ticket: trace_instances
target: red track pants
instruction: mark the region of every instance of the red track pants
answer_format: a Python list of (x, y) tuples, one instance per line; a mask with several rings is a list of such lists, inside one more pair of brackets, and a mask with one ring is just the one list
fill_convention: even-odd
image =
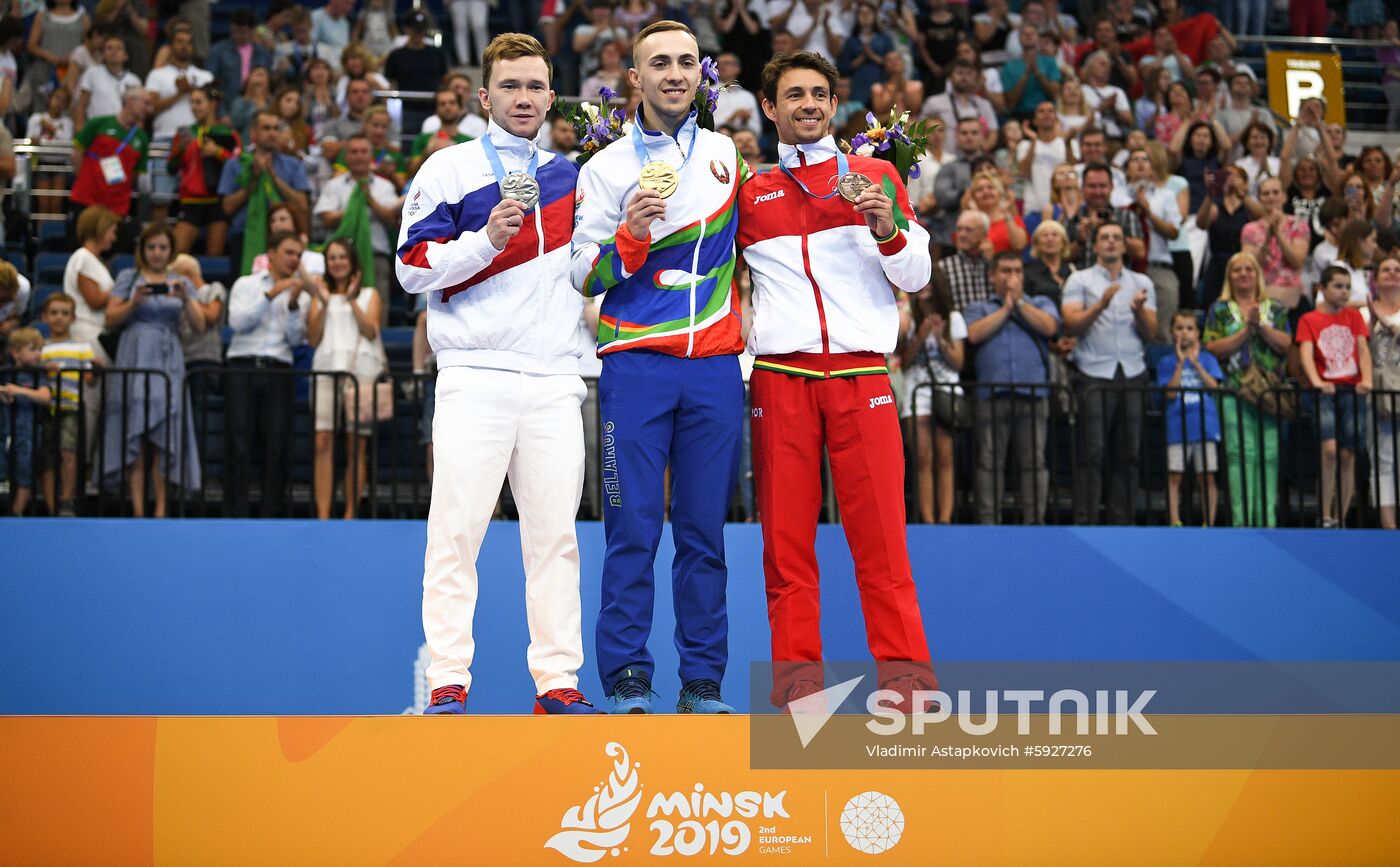
[[(796, 681), (813, 679), (820, 689), (822, 649), (820, 630), (819, 570), (815, 552), (815, 539), (822, 498), (822, 451), (828, 450), (835, 492), (855, 569), (870, 650), (877, 663), (904, 662), (905, 666), (879, 666), (882, 684), (910, 672), (926, 687), (934, 688), (928, 648), (906, 546), (903, 441), (888, 375), (878, 374), (819, 379), (756, 369), (751, 376), (753, 457), (757, 500), (764, 544), (764, 564), (774, 666), (773, 703), (781, 707)], [(816, 661), (817, 666), (785, 664)]]

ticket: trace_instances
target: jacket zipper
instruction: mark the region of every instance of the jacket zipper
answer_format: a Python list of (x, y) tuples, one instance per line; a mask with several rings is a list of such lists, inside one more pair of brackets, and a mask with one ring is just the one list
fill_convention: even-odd
[[(822, 347), (823, 367), (822, 378), (830, 378), (830, 360), (829, 339), (821, 291), (811, 269), (809, 254), (809, 245), (807, 210), (804, 206), (798, 210), (801, 215), (801, 252), (804, 271), (811, 285), (818, 313)], [(800, 166), (804, 169), (807, 165), (804, 154), (798, 150)]]

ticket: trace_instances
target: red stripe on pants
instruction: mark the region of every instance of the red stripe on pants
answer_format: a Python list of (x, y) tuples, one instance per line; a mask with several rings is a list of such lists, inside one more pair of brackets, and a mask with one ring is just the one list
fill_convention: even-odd
[[(854, 562), (869, 647), (877, 662), (922, 662), (920, 680), (933, 689), (930, 657), (906, 546), (903, 443), (889, 379), (883, 374), (817, 379), (755, 369), (751, 377), (753, 457), (757, 500), (764, 543), (764, 565), (775, 672), (774, 705), (785, 704), (787, 689), (794, 680), (820, 678), (819, 667), (782, 666), (783, 662), (821, 661), (819, 570), (815, 552), (816, 527), (821, 506), (822, 451), (824, 444), (830, 458), (834, 489)], [(899, 676), (898, 667), (880, 666), (880, 680)]]

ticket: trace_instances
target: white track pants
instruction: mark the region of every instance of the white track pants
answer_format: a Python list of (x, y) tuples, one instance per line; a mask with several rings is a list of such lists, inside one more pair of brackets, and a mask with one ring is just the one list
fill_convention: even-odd
[(577, 375), (531, 375), (518, 372), (456, 366), (438, 372), (433, 433), (435, 466), (424, 569), (423, 626), (432, 661), (427, 673), (430, 688), (459, 684), (470, 688), (470, 667), (474, 656), (473, 620), (478, 593), (477, 556), (506, 476), (518, 507), (530, 644), (526, 658), (539, 695), (552, 689), (577, 687), (577, 671), (583, 660), (579, 587), (579, 561), (575, 525), (584, 475), (584, 441), (580, 408), (587, 388)]

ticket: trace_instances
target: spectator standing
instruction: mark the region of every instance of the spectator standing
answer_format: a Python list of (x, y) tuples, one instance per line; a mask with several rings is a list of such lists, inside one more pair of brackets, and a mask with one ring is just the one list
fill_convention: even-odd
[(126, 90), (117, 114), (92, 117), (73, 138), (73, 162), (76, 174), (69, 200), (70, 219), (74, 219), (89, 206), (100, 205), (123, 217), (129, 213), (136, 176), (145, 171), (149, 138), (142, 126), (150, 111), (149, 95), (139, 84)]
[[(406, 183), (408, 163), (397, 143), (397, 138), (391, 135), (392, 123), (387, 109), (375, 105), (366, 112), (361, 134), (369, 140), (371, 147), (373, 171), (391, 182), (397, 192)], [(336, 174), (342, 174), (347, 170), (345, 149), (342, 147), (332, 167)]]
[[(354, 406), (371, 392), (379, 375), (384, 372), (384, 356), (379, 329), (382, 318), (380, 297), (373, 287), (361, 287), (360, 257), (348, 238), (335, 238), (325, 246), (326, 274), (314, 280), (307, 325), (308, 341), (316, 350), (311, 368), (316, 371), (314, 399), (315, 460), (314, 477), (317, 518), (329, 519), (334, 495), (333, 461), (337, 411)], [(366, 458), (373, 420), (366, 420), (353, 424), (346, 422), (347, 456), (344, 484), (346, 521), (353, 518), (362, 495), (368, 467)], [(344, 389), (353, 380), (355, 389)], [(351, 141), (352, 150), (361, 142)]]
[(1227, 261), (1219, 298), (1208, 312), (1203, 339), (1207, 350), (1219, 359), (1226, 375), (1225, 384), (1230, 391), (1221, 400), (1228, 483), (1233, 526), (1275, 526), (1278, 470), (1278, 418), (1235, 396), (1245, 372), (1256, 364), (1264, 374), (1284, 375), (1290, 341), (1287, 309), (1264, 295), (1260, 269), (1253, 256), (1239, 252)]
[(1098, 113), (1086, 103), (1082, 85), (1076, 78), (1065, 78), (1061, 86), (1059, 97), (1056, 101), (1057, 113), (1064, 135), (1068, 138), (1079, 134), (1082, 129), (1092, 126), (1098, 127)]
[(229, 301), (229, 324), (234, 333), (227, 355), (226, 406), (225, 502), (228, 516), (249, 517), (248, 480), (252, 460), (259, 457), (262, 468), (262, 517), (286, 515), (287, 450), (290, 446), (296, 382), (290, 374), (294, 350), (306, 337), (306, 305), (300, 302), (302, 293), (309, 290), (309, 280), (298, 271), (304, 247), (299, 237), (289, 231), (274, 234), (268, 241), (268, 270), (240, 277), (231, 289)]
[[(151, 142), (157, 149), (170, 152), (177, 132), (196, 123), (189, 94), (196, 88), (213, 82), (213, 74), (195, 65), (193, 58), (194, 38), (187, 28), (182, 27), (174, 30), (170, 38), (167, 64), (151, 69), (144, 86), (149, 91), (153, 114)], [(167, 171), (167, 158), (156, 158), (152, 163), (153, 191), (159, 194), (173, 194), (177, 191), (178, 179), (175, 173)], [(154, 219), (163, 219), (165, 211), (164, 204), (158, 203)]]
[[(434, 116), (438, 122), (434, 131), (418, 134), (409, 152), (408, 172), (410, 176), (414, 175), (425, 160), (440, 149), (473, 140), (473, 136), (468, 135), (458, 127), (465, 113), (465, 106), (459, 93), (451, 88), (440, 85), (434, 95), (436, 112)], [(564, 118), (564, 124), (572, 131), (573, 125)]]
[(1187, 180), (1189, 189), (1189, 211), (1193, 214), (1197, 213), (1208, 196), (1207, 176), (1221, 169), (1229, 153), (1228, 137), (1218, 125), (1209, 121), (1199, 120), (1180, 128), (1167, 146), (1172, 165), (1181, 176)]
[(985, 144), (994, 140), (999, 123), (995, 109), (986, 98), (977, 94), (978, 71), (975, 65), (967, 61), (956, 60), (949, 67), (950, 90), (927, 97), (920, 112), (923, 117), (936, 119), (949, 128), (956, 128), (965, 117), (980, 120)]
[(1107, 137), (1121, 143), (1134, 122), (1130, 100), (1122, 87), (1110, 82), (1110, 56), (1102, 51), (1094, 51), (1085, 59), (1081, 73), (1082, 88), (1087, 108), (1098, 114)]
[[(1027, 135), (1017, 149), (1020, 175), (1027, 180), (1023, 207), (1026, 214), (1043, 210), (1051, 204), (1052, 185), (1058, 168), (1069, 160), (1069, 147), (1063, 136), (1053, 101), (1041, 101), (1035, 108), (1033, 120), (1028, 124)], [(1076, 189), (1078, 185), (1076, 175), (1075, 180)]]
[[(409, 13), (405, 21), (407, 43), (389, 53), (384, 65), (384, 73), (396, 89), (408, 91), (434, 91), (440, 81), (451, 68), (445, 50), (426, 42), (428, 25), (427, 16), (421, 11), (415, 10)], [(430, 113), (421, 101), (409, 100), (403, 104), (402, 127), (407, 130), (417, 130)]]
[(303, 101), (306, 106), (307, 120), (318, 140), (323, 136), (325, 123), (339, 116), (340, 108), (334, 94), (334, 72), (329, 62), (322, 58), (316, 58), (307, 63)]
[(363, 275), (360, 279), (365, 286), (378, 289), (382, 303), (376, 306), (386, 322), (389, 304), (392, 247), (389, 233), (397, 228), (401, 201), (393, 182), (375, 171), (374, 157), (369, 139), (361, 135), (350, 138), (343, 151), (348, 169), (326, 183), (314, 207), (314, 213), (322, 227), (333, 237), (349, 238), (353, 243), (352, 249), (358, 256)]
[(125, 92), (132, 88), (141, 86), (141, 79), (127, 68), (127, 49), (120, 36), (108, 35), (102, 40), (101, 63), (93, 66), (83, 73), (78, 84), (78, 100), (74, 108), (75, 125), (80, 128), (91, 118), (116, 114), (121, 108)]
[(1147, 381), (1143, 342), (1152, 339), (1157, 329), (1155, 296), (1149, 278), (1127, 268), (1123, 257), (1126, 248), (1124, 227), (1110, 220), (1097, 225), (1092, 240), (1095, 259), (1093, 266), (1074, 273), (1065, 283), (1061, 305), (1065, 334), (1080, 338), (1074, 355), (1078, 373), (1075, 384), (1079, 417), (1080, 451), (1077, 462), (1075, 512), (1076, 524), (1099, 524), (1099, 506), (1106, 486), (1109, 524), (1132, 524), (1138, 487), (1139, 456), (1143, 414), (1143, 387)]
[(600, 52), (600, 67), (580, 85), (580, 93), (590, 101), (599, 100), (603, 87), (619, 93), (626, 88), (626, 73), (623, 67), (623, 43), (610, 43), (603, 46)]
[[(604, 46), (613, 43), (626, 43), (631, 39), (625, 28), (614, 21), (614, 0), (591, 0), (589, 8), (589, 22), (576, 27), (573, 32), (572, 47), (579, 56), (579, 69), (580, 81), (594, 75), (601, 64), (601, 53)], [(593, 94), (582, 94), (590, 99)]]
[[(346, 83), (346, 110), (338, 117), (328, 121), (323, 125), (320, 141), (322, 156), (332, 164), (338, 159), (343, 144), (350, 136), (363, 132), (364, 124), (370, 110), (374, 108), (373, 85), (367, 79), (355, 79)], [(388, 138), (397, 140), (399, 131), (390, 124)]]
[(1371, 328), (1372, 382), (1381, 393), (1374, 396), (1375, 425), (1371, 453), (1374, 457), (1373, 470), (1377, 506), (1380, 511), (1380, 525), (1387, 529), (1396, 529), (1397, 465), (1396, 417), (1400, 407), (1400, 356), (1400, 260), (1387, 255), (1377, 269), (1376, 296), (1371, 305)]
[(1321, 527), (1343, 526), (1351, 504), (1356, 478), (1355, 455), (1362, 445), (1367, 428), (1366, 397), (1372, 387), (1372, 362), (1369, 344), (1369, 330), (1359, 311), (1348, 304), (1351, 293), (1351, 275), (1344, 269), (1333, 266), (1322, 273), (1321, 300), (1317, 308), (1301, 316), (1297, 334), (1301, 365), (1311, 388), (1316, 391), (1321, 457), (1320, 479)]
[(100, 343), (99, 336), (105, 326), (105, 311), (114, 282), (101, 257), (115, 244), (121, 218), (109, 209), (99, 206), (85, 208), (76, 221), (76, 236), (78, 245), (65, 267), (62, 292), (74, 302), (71, 326), (74, 338), (91, 344), (96, 359), (105, 364), (109, 360)]
[(1033, 27), (1022, 27), (1023, 37), (1022, 44), (1027, 46), (1020, 57), (1011, 57), (1001, 69), (1001, 81), (1005, 91), (1006, 111), (1017, 118), (1027, 118), (1038, 112), (1041, 104), (1049, 100), (1051, 113), (1054, 114), (1054, 100), (1059, 96), (1062, 76), (1055, 58), (1039, 51), (1039, 39), (1032, 38), (1035, 32)]
[(310, 13), (303, 7), (298, 6), (291, 9), (291, 37), (280, 41), (275, 48), (272, 68), (280, 83), (299, 87), (308, 81), (310, 64), (319, 60), (330, 66), (338, 64), (338, 51), (331, 46), (315, 42), (313, 37)]
[(966, 23), (950, 10), (948, 0), (929, 0), (926, 13), (918, 17), (914, 42), (917, 52), (917, 62), (921, 78), (931, 94), (941, 92), (950, 72), (948, 68), (954, 59), (958, 42), (965, 35)]
[[(32, 141), (42, 144), (73, 141), (74, 131), (73, 118), (67, 114), (72, 92), (61, 86), (54, 89), (47, 98), (47, 110), (33, 114), (28, 120), (26, 135)], [(36, 163), (31, 182), (35, 190), (68, 190), (70, 175), (61, 169), (70, 168), (67, 157), (36, 155)], [(39, 213), (60, 213), (64, 210), (62, 198), (51, 196), (38, 196), (33, 199), (32, 209)]]
[(371, 90), (378, 89), (385, 90), (389, 89), (389, 82), (379, 71), (379, 61), (362, 46), (353, 42), (341, 51), (341, 63), (342, 73), (336, 85), (337, 97), (344, 112), (350, 109), (348, 90), (350, 83), (357, 81), (365, 81), (369, 83)]
[(34, 16), (27, 43), (27, 49), (30, 60), (25, 72), (25, 81), (29, 84), (34, 107), (47, 103), (51, 94), (63, 86), (62, 70), (68, 65), (70, 55), (82, 46), (92, 23), (88, 13), (73, 0), (53, 0), (43, 12)]
[(1038, 224), (1032, 235), (1032, 253), (1023, 270), (1023, 292), (1029, 297), (1045, 297), (1051, 301), (1056, 311), (1057, 319), (1063, 284), (1073, 272), (1067, 257), (1068, 236), (1063, 224), (1057, 220), (1047, 219)]
[(956, 420), (949, 412), (939, 413), (938, 407), (955, 407), (958, 401), (967, 399), (958, 385), (968, 328), (962, 314), (953, 309), (946, 278), (938, 272), (928, 285), (914, 297), (912, 322), (901, 343), (900, 355), (904, 392), (900, 405), (902, 419), (912, 426), (916, 464), (915, 482), (921, 523), (951, 523), (954, 507), (954, 439)]
[(984, 252), (990, 221), (985, 213), (969, 210), (959, 214), (954, 229), (955, 254), (938, 259), (937, 266), (947, 280), (954, 310), (960, 312), (975, 302), (991, 297), (991, 286)]
[(852, 97), (866, 103), (870, 103), (871, 87), (882, 80), (884, 58), (890, 52), (895, 50), (895, 45), (890, 36), (879, 27), (878, 11), (873, 6), (862, 4), (856, 8), (854, 29), (845, 39), (836, 65), (842, 74), (850, 77)]
[(1164, 389), (1167, 402), (1165, 416), (1167, 451), (1169, 524), (1174, 527), (1182, 526), (1180, 514), (1180, 484), (1188, 464), (1196, 476), (1198, 488), (1202, 488), (1205, 526), (1215, 526), (1218, 495), (1215, 476), (1218, 471), (1217, 443), (1220, 439), (1219, 421), (1214, 397), (1204, 391), (1218, 389), (1224, 376), (1214, 355), (1201, 352), (1200, 332), (1195, 313), (1189, 310), (1177, 310), (1171, 319), (1171, 331), (1174, 353), (1160, 357), (1157, 368), (1157, 381)]
[(206, 327), (202, 311), (194, 306), (196, 286), (168, 268), (174, 252), (174, 233), (162, 223), (151, 223), (137, 238), (135, 271), (123, 272), (105, 312), (108, 328), (123, 328), (114, 366), (134, 370), (160, 371), (159, 375), (124, 373), (108, 385), (104, 429), (103, 466), (98, 468), (98, 479), (106, 486), (115, 486), (125, 469), (134, 517), (146, 515), (146, 468), (149, 463), (155, 518), (167, 516), (167, 481), (188, 489), (202, 486), (193, 421), (185, 407), (185, 365), (179, 330), (182, 322), (198, 333)]
[(26, 319), (31, 293), (31, 286), (29, 280), (18, 272), (14, 265), (6, 261), (0, 261), (0, 348), (3, 348), (6, 337), (21, 324), (22, 319)]
[[(42, 320), (50, 333), (41, 353), (41, 364), (56, 376), (57, 405), (42, 416), (39, 447), (43, 469), (42, 477), (45, 499), (51, 512), (55, 511), (59, 517), (71, 517), (76, 514), (75, 499), (78, 481), (78, 450), (85, 445), (85, 433), (96, 429), (91, 420), (97, 401), (83, 398), (83, 389), (92, 382), (90, 371), (97, 361), (97, 346), (73, 335), (70, 328), (74, 321), (75, 305), (67, 295), (54, 294), (46, 298), (42, 310)], [(53, 466), (52, 458), (56, 453), (59, 458), (57, 467)]]
[[(24, 515), (31, 500), (34, 474), (34, 436), (38, 419), (37, 408), (51, 405), (53, 394), (40, 371), (44, 340), (39, 331), (33, 328), (19, 328), (11, 332), (5, 345), (10, 362), (16, 370), (0, 386), (0, 480), (11, 484), (11, 515), (18, 517)], [(48, 506), (52, 510), (53, 504), (50, 500)]]
[(1122, 228), (1125, 239), (1125, 262), (1142, 262), (1146, 256), (1145, 236), (1140, 218), (1133, 207), (1116, 207), (1112, 204), (1113, 182), (1112, 170), (1105, 163), (1095, 162), (1087, 165), (1082, 172), (1084, 202), (1078, 213), (1068, 216), (1067, 230), (1072, 244), (1072, 259), (1079, 268), (1088, 268), (1094, 263), (1096, 256), (1092, 240), (1096, 227), (1107, 222), (1115, 222)]
[(1261, 179), (1259, 186), (1259, 199), (1264, 216), (1245, 225), (1241, 235), (1241, 249), (1254, 256), (1260, 262), (1265, 293), (1291, 310), (1298, 306), (1302, 293), (1302, 271), (1306, 262), (1310, 237), (1309, 229), (1304, 219), (1284, 213), (1285, 195), (1282, 181), (1275, 177)]
[[(178, 254), (170, 266), (171, 270), (188, 280), (196, 289), (189, 303), (192, 310), (191, 320), (181, 322), (180, 336), (187, 374), (197, 370), (223, 366), (223, 348), (221, 330), (228, 292), (221, 282), (205, 282), (198, 260), (189, 254)], [(190, 385), (195, 420), (199, 421), (199, 408), (203, 406), (202, 395), (207, 391), (210, 382), (209, 378), (200, 378)], [(201, 330), (197, 329), (196, 318), (202, 319), (205, 327)]]
[(997, 178), (985, 172), (974, 177), (969, 193), (966, 209), (976, 211), (985, 215), (989, 222), (989, 229), (983, 244), (983, 258), (990, 259), (992, 255), (1009, 250), (1018, 253), (1026, 247), (1029, 237), (1023, 220), (1016, 212), (1015, 202), (1010, 193)]
[(250, 141), (250, 135), (255, 116), (262, 111), (273, 111), (274, 107), (270, 85), (271, 75), (265, 67), (255, 67), (250, 73), (239, 96), (235, 98), (228, 115), (233, 129), (244, 142)]
[[(482, 53), (489, 41), (488, 18), (491, 4), (489, 0), (449, 0), (447, 5), (452, 25), (457, 63), (464, 66), (480, 66)], [(470, 51), (468, 40), (471, 36)]]
[(1244, 156), (1234, 163), (1244, 169), (1249, 181), (1249, 192), (1252, 197), (1258, 198), (1259, 182), (1265, 177), (1278, 177), (1280, 173), (1280, 162), (1278, 157), (1272, 155), (1275, 138), (1274, 130), (1261, 123), (1251, 123), (1243, 133)]
[(1128, 162), (1127, 174), (1133, 193), (1133, 205), (1146, 234), (1146, 273), (1155, 290), (1159, 327), (1156, 339), (1161, 342), (1170, 342), (1171, 319), (1179, 306), (1180, 288), (1169, 243), (1179, 236), (1182, 217), (1178, 205), (1178, 197), (1154, 180), (1151, 157), (1145, 148), (1131, 150)]
[(205, 250), (208, 255), (224, 255), (229, 220), (217, 192), (224, 165), (240, 150), (240, 139), (233, 130), (219, 122), (219, 93), (213, 86), (200, 86), (189, 92), (192, 123), (177, 130), (170, 147), (169, 172), (177, 177), (178, 204), (175, 229), (177, 254), (189, 253), (201, 232), (205, 232)]
[(1370, 269), (1378, 248), (1376, 231), (1373, 224), (1360, 220), (1349, 220), (1343, 227), (1339, 236), (1337, 258), (1332, 264), (1345, 270), (1350, 275), (1352, 288), (1348, 306), (1365, 307), (1371, 298)]
[(1390, 131), (1400, 130), (1400, 25), (1393, 19), (1386, 22), (1382, 31), (1382, 38), (1387, 44), (1376, 49), (1376, 61), (1382, 68), (1382, 87), (1389, 105), (1386, 128)]
[(229, 37), (211, 46), (206, 62), (208, 70), (212, 73), (222, 94), (242, 93), (253, 69), (258, 68), (270, 70), (275, 62), (273, 53), (253, 39), (255, 20), (250, 9), (239, 7), (230, 16)]
[(244, 149), (237, 159), (225, 161), (218, 189), (224, 213), (231, 217), (230, 228), (231, 247), (239, 264), (239, 274), (249, 274), (253, 257), (266, 249), (268, 207), (275, 203), (285, 201), (292, 207), (299, 227), (308, 225), (310, 184), (301, 160), (281, 153), (279, 147), (281, 136), (278, 117), (271, 112), (261, 111), (254, 118), (253, 147)]
[[(378, 58), (383, 59), (389, 54), (400, 34), (391, 3), (386, 0), (367, 0), (357, 17), (351, 31), (351, 41), (360, 43)], [(454, 29), (459, 45), (465, 45), (465, 28), (458, 26), (454, 7), (452, 16)], [(483, 29), (485, 24), (485, 0), (481, 0), (478, 4), (482, 7), (481, 22)], [(466, 58), (459, 61), (466, 65), (473, 65)], [(308, 15), (308, 26), (312, 22)], [(460, 54), (465, 58), (465, 51)], [(455, 1), (451, 6), (456, 7)]]
[(869, 108), (879, 117), (885, 118), (893, 111), (901, 116), (906, 111), (914, 113), (923, 102), (924, 87), (922, 82), (909, 78), (907, 62), (898, 50), (886, 52), (883, 63), (885, 79), (871, 86)]
[(313, 36), (318, 43), (326, 43), (338, 51), (344, 49), (351, 41), (351, 26), (350, 15), (354, 6), (354, 0), (328, 0), (326, 5), (312, 12)]
[[(985, 139), (980, 119), (968, 117), (959, 121), (955, 128), (956, 158), (941, 167), (934, 182), (933, 193), (936, 202), (946, 221), (956, 221), (962, 205), (962, 197), (971, 184), (973, 162), (985, 156)], [(939, 236), (938, 241), (947, 241), (946, 236)]]
[(1059, 331), (1060, 323), (1053, 301), (1043, 296), (1024, 295), (1023, 266), (1019, 253), (999, 252), (992, 263), (992, 285), (995, 296), (967, 307), (968, 341), (974, 347), (979, 380), (994, 383), (1024, 383), (1028, 385), (978, 388), (974, 427), (976, 447), (976, 497), (979, 524), (1000, 523), (1007, 448), (1012, 445), (1019, 473), (1022, 520), (1026, 525), (1043, 523), (1050, 483), (1044, 457), (1049, 420), (1048, 393), (1032, 385), (1050, 382), (1049, 340)]
[(1212, 172), (1210, 194), (1203, 199), (1196, 215), (1196, 226), (1208, 232), (1209, 263), (1204, 274), (1201, 298), (1209, 306), (1220, 294), (1226, 275), (1227, 264), (1233, 255), (1241, 251), (1243, 230), (1248, 223), (1262, 216), (1264, 208), (1249, 195), (1247, 177), (1243, 169), (1236, 165)]
[(738, 55), (732, 52), (725, 52), (717, 58), (717, 72), (721, 82), (727, 85), (719, 95), (714, 115), (717, 126), (729, 126), (736, 129), (742, 128), (751, 131), (755, 137), (762, 135), (762, 115), (755, 95), (738, 83), (742, 70)]
[(1026, 28), (1022, 28), (1021, 17), (1009, 10), (1007, 0), (987, 0), (985, 11), (972, 15), (973, 37), (979, 49), (981, 63), (986, 66), (995, 67), (1003, 65), (1015, 55), (1007, 47), (1010, 36), (1020, 28), (1022, 33), (1021, 52), (1033, 52), (1038, 44), (1038, 27), (1031, 25), (1030, 30), (1034, 32), (1027, 38)]
[(133, 72), (139, 79), (149, 72), (151, 58), (150, 21), (139, 12), (136, 0), (100, 0), (94, 10), (94, 18), (97, 27), (109, 33), (115, 34), (122, 40)]
[(769, 22), (774, 29), (784, 28), (795, 36), (795, 49), (815, 52), (834, 63), (841, 51), (841, 47), (848, 33), (840, 3), (832, 0), (789, 0), (784, 7), (783, 0), (774, 0), (769, 9)]

